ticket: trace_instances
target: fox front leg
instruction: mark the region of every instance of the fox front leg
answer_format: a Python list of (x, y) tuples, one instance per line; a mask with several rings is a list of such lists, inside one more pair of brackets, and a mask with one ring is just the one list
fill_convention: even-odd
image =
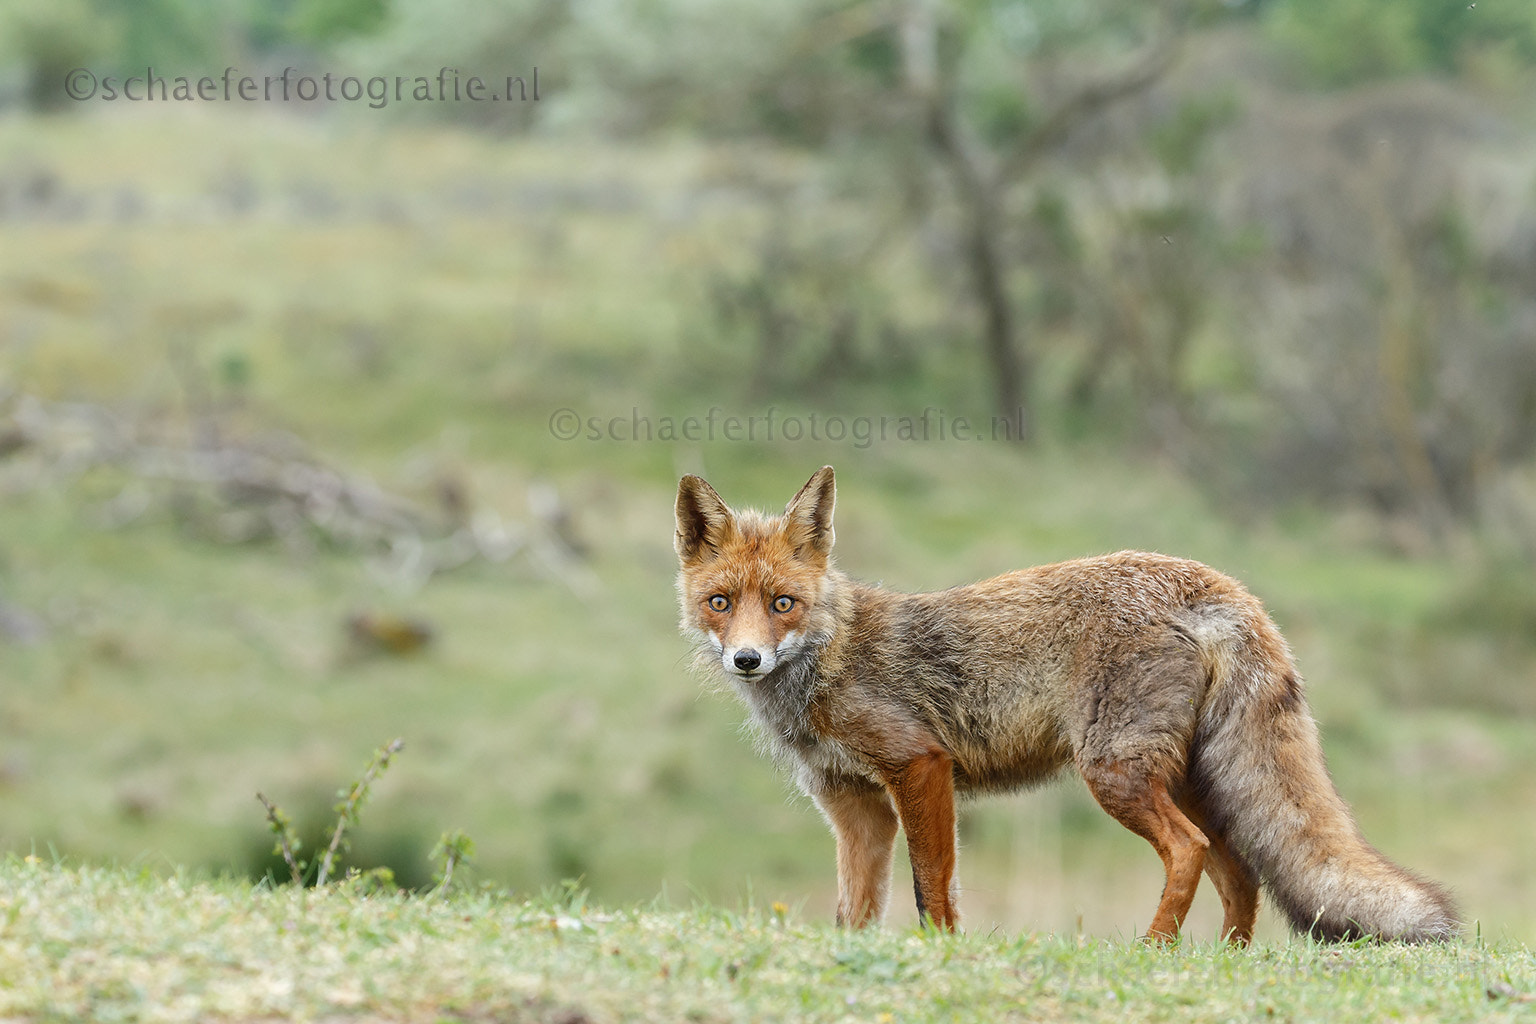
[(956, 819), (954, 801), (953, 760), (944, 750), (932, 749), (888, 773), (886, 781), (907, 837), (908, 848), (913, 870), (915, 894), (919, 916), (942, 930), (955, 931), (959, 922), (955, 882), (956, 848)]
[(857, 779), (841, 785), (823, 785), (812, 789), (812, 796), (831, 826), (836, 839), (838, 891), (837, 922), (839, 926), (862, 928), (883, 918), (888, 901), (891, 869), (898, 819), (890, 796), (884, 788)]

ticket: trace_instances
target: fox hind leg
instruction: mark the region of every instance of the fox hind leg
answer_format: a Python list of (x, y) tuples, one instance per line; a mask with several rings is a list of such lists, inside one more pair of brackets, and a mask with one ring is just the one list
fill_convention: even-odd
[(1079, 766), (1091, 792), (1107, 813), (1151, 844), (1162, 859), (1166, 874), (1166, 884), (1146, 937), (1161, 942), (1174, 940), (1190, 909), (1210, 843), (1205, 835), (1175, 803), (1164, 780), (1134, 762), (1093, 762)]
[[(1098, 677), (1083, 689), (1082, 730), (1075, 756), (1076, 765), (1096, 800), (1112, 817), (1150, 843), (1163, 861), (1167, 881), (1146, 937), (1164, 942), (1175, 938), (1187, 915), (1212, 843), (1176, 802), (1169, 786), (1182, 788), (1189, 746), (1196, 731), (1198, 710), (1208, 686), (1209, 673), (1184, 631), (1149, 631), (1124, 650), (1108, 652)], [(1218, 854), (1219, 874), (1228, 865)]]
[(1206, 873), (1213, 881), (1221, 897), (1224, 913), (1222, 937), (1237, 946), (1246, 946), (1251, 942), (1259, 905), (1259, 885), (1252, 868), (1232, 851), (1225, 839), (1215, 835), (1206, 834), (1210, 843), (1205, 864)]
[(837, 922), (839, 926), (860, 928), (883, 919), (888, 900), (892, 860), (898, 820), (890, 795), (884, 788), (857, 780), (843, 785), (816, 787), (811, 794), (833, 829), (836, 840), (838, 889)]
[(1219, 892), (1223, 907), (1222, 937), (1235, 945), (1246, 946), (1251, 942), (1259, 904), (1259, 884), (1257, 875), (1252, 866), (1233, 850), (1223, 834), (1210, 826), (1209, 820), (1198, 803), (1193, 801), (1186, 791), (1177, 797), (1178, 805), (1209, 841), (1204, 868)]

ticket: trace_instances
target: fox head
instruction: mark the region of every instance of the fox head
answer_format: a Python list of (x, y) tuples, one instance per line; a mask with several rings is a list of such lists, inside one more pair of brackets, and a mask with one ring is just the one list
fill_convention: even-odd
[(830, 627), (831, 609), (829, 603), (835, 488), (832, 466), (818, 470), (777, 517), (730, 509), (704, 479), (689, 474), (681, 479), (676, 504), (675, 548), (680, 560), (679, 587), (683, 630), (704, 637), (723, 671), (743, 681), (762, 678), (825, 638)]

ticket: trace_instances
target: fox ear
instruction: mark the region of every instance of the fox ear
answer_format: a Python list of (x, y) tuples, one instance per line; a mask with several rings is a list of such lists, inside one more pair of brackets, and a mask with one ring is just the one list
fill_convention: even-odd
[(685, 562), (699, 560), (708, 549), (718, 549), (735, 529), (735, 516), (709, 484), (699, 476), (686, 475), (681, 478), (675, 507), (676, 525), (674, 545), (679, 558)]
[(833, 521), (836, 494), (833, 467), (825, 466), (816, 472), (787, 505), (784, 516), (791, 539), (801, 553), (810, 552), (825, 557), (830, 554), (835, 540)]

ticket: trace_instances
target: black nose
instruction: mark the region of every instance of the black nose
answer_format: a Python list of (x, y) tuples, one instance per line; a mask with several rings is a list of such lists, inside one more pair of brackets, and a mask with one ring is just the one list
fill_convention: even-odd
[(762, 659), (758, 652), (751, 648), (738, 651), (734, 656), (733, 662), (737, 669), (743, 671), (753, 671), (761, 664)]

